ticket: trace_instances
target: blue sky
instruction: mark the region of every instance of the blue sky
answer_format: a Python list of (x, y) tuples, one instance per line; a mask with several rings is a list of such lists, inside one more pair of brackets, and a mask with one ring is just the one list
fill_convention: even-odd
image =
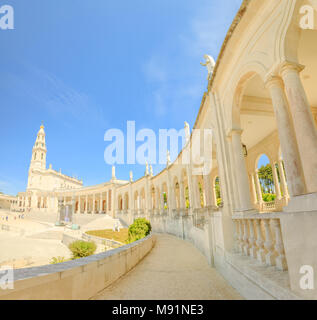
[[(46, 0), (6, 1), (0, 3), (14, 6), (15, 30), (0, 30), (1, 49), (0, 54), (1, 137), (0, 178), (0, 191), (11, 194), (25, 190), (32, 149), (41, 121), (44, 121), (47, 146), (47, 165), (51, 163), (56, 170), (62, 169), (63, 173), (80, 177), (84, 180), (84, 186), (105, 182), (111, 178), (111, 167), (104, 162), (104, 150), (108, 144), (104, 140), (104, 132), (111, 128), (125, 129), (127, 120), (136, 120), (136, 129), (150, 128), (157, 132), (161, 128), (183, 128), (185, 119), (193, 127), (207, 83), (206, 69), (200, 66), (204, 54), (208, 53), (216, 58), (228, 29), (242, 1), (238, 0), (215, 1), (211, 0), (114, 0)], [(117, 166), (117, 178), (127, 180), (132, 169), (136, 180), (144, 174), (144, 167), (139, 165)], [(162, 168), (158, 165), (153, 168), (156, 175)]]

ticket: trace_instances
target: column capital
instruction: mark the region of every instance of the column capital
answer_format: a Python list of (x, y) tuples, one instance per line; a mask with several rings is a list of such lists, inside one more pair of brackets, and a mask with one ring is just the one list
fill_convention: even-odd
[(268, 90), (269, 89), (272, 87), (284, 88), (284, 84), (282, 78), (278, 76), (272, 74), (268, 76), (265, 81), (265, 86)]
[(279, 72), (282, 77), (287, 73), (289, 72), (293, 72), (300, 73), (303, 69), (304, 71), (305, 66), (295, 62), (293, 62), (286, 61), (282, 63), (279, 68)]

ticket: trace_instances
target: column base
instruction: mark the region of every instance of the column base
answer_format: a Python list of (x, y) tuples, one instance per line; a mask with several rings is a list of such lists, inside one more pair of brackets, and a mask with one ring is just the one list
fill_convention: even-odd
[(285, 212), (304, 212), (317, 211), (317, 193), (310, 193), (312, 194), (308, 194), (292, 197), (291, 197), (288, 204), (284, 209)]

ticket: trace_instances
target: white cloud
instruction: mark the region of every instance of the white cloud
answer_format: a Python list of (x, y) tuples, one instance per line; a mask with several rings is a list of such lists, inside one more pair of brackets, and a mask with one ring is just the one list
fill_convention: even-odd
[(19, 73), (11, 73), (6, 75), (6, 83), (0, 83), (1, 86), (5, 85), (13, 90), (15, 95), (17, 94), (31, 98), (34, 102), (34, 107), (40, 108), (63, 121), (67, 123), (67, 117), (76, 120), (94, 121), (98, 123), (105, 122), (103, 115), (102, 108), (95, 104), (93, 100), (88, 95), (73, 88), (54, 75), (33, 66), (27, 66), (25, 64)]

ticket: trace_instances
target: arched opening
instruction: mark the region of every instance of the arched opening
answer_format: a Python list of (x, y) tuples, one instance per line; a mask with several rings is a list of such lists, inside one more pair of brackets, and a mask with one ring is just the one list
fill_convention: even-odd
[(258, 159), (256, 169), (256, 182), (255, 186), (257, 190), (258, 203), (263, 201), (264, 202), (274, 202), (276, 198), (276, 190), (280, 187), (275, 185), (273, 174), (273, 169), (271, 165), (271, 161), (266, 154), (261, 154)]
[(163, 210), (167, 210), (168, 208), (168, 191), (167, 184), (164, 182), (162, 186), (162, 192), (163, 202), (162, 200), (163, 206)]
[(220, 179), (218, 175), (214, 180), (213, 187), (214, 197), (215, 201), (215, 205), (219, 207), (221, 207), (223, 206), (222, 193), (221, 195)]
[(153, 185), (151, 188), (151, 208), (152, 210), (156, 209), (157, 204), (156, 203), (156, 197), (155, 188)]

